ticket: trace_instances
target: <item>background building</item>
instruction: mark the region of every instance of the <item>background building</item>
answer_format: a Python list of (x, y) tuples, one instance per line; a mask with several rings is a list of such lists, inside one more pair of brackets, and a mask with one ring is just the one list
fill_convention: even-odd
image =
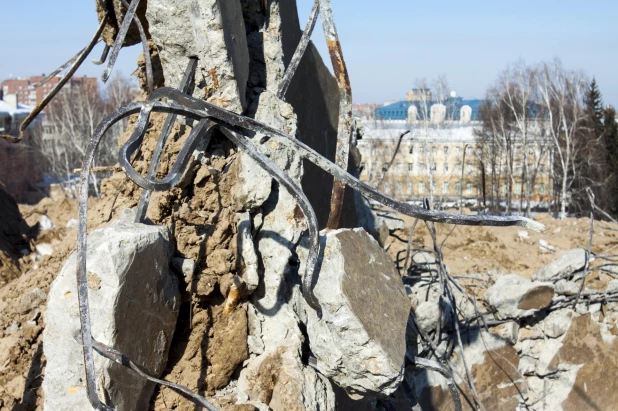
[[(444, 104), (430, 100), (420, 100), (414, 96), (431, 97), (430, 90), (413, 90), (407, 100), (376, 108), (374, 119), (361, 119), (363, 126), (363, 136), (358, 141), (358, 147), (363, 157), (361, 179), (400, 200), (414, 202), (428, 198), (434, 206), (457, 203), (462, 195), (465, 204), (472, 206), (479, 204), (501, 208), (507, 196), (514, 202), (524, 200), (523, 190), (531, 187), (530, 200), (536, 204), (549, 202), (553, 192), (551, 175), (553, 155), (542, 135), (542, 127), (527, 137), (525, 153), (522, 144), (515, 135), (511, 159), (506, 157), (506, 151), (489, 150), (478, 136), (480, 128), (479, 111), (483, 101), (450, 97)], [(408, 130), (389, 169), (385, 171), (395, 152), (400, 135)], [(419, 106), (424, 114), (419, 115)]]
[[(51, 91), (61, 79), (60, 75), (52, 78), (46, 83), (37, 88), (32, 86), (43, 79), (45, 75), (26, 78), (7, 79), (0, 83), (0, 90), (4, 95), (13, 94), (17, 95), (18, 102), (30, 106), (35, 106), (41, 102)], [(66, 87), (76, 86), (86, 84), (91, 87), (98, 88), (98, 82), (97, 78), (89, 77), (74, 77), (69, 80), (65, 86)]]

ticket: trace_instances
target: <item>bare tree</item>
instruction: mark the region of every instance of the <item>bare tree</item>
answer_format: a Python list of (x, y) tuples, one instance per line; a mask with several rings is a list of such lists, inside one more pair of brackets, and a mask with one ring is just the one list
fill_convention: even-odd
[(557, 180), (559, 184), (560, 204), (559, 218), (565, 218), (573, 183), (579, 174), (578, 157), (582, 148), (581, 140), (578, 136), (583, 126), (584, 116), (583, 102), (584, 92), (587, 81), (582, 73), (564, 70), (560, 61), (556, 59), (552, 64), (543, 63), (540, 68), (537, 85), (540, 96), (540, 104), (543, 110), (546, 132), (553, 142), (557, 171)]
[[(57, 177), (64, 185), (70, 195), (74, 195), (74, 187), (71, 181), (75, 175), (74, 170), (80, 166), (85, 155), (87, 145), (97, 126), (109, 112), (113, 111), (115, 107), (125, 105), (134, 99), (136, 94), (128, 78), (117, 75), (102, 94), (96, 84), (85, 82), (76, 83), (66, 88), (56, 96), (46, 111), (43, 136), (37, 146), (47, 160), (46, 172)], [(126, 127), (128, 119), (113, 126), (109, 132), (111, 136), (102, 140), (101, 145), (96, 154), (95, 161), (96, 166), (109, 166), (116, 163), (118, 149), (117, 142), (118, 138)], [(94, 189), (98, 191), (98, 184), (93, 173)]]

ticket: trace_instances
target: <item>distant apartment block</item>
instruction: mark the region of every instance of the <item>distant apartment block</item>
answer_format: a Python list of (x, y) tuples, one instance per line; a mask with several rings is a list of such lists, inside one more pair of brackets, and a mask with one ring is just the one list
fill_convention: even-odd
[[(28, 78), (17, 78), (4, 80), (0, 85), (1, 94), (5, 95), (16, 94), (19, 103), (29, 106), (35, 106), (41, 102), (51, 91), (56, 86), (60, 80), (61, 76), (55, 76), (42, 86), (35, 88), (33, 85), (42, 80), (46, 76), (42, 75)], [(98, 88), (98, 82), (97, 78), (89, 77), (75, 77), (69, 80), (65, 87), (84, 85), (91, 87)]]

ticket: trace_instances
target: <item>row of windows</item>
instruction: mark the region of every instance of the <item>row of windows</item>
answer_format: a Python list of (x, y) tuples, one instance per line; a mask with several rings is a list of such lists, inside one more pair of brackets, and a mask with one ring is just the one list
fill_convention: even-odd
[[(522, 184), (520, 183), (516, 183), (513, 188), (514, 193), (518, 195), (523, 193), (522, 192)], [(546, 194), (546, 187), (545, 183), (540, 183), (538, 186), (538, 193), (542, 195)], [(504, 195), (508, 194), (508, 185), (504, 183), (502, 190), (502, 191)]]
[[(422, 144), (418, 149), (419, 155), (426, 155), (426, 147)], [(450, 147), (446, 145), (442, 147), (444, 155), (449, 155)], [(431, 146), (431, 154), (436, 155), (438, 150), (438, 146), (433, 145), (435, 146)], [(473, 148), (469, 146), (466, 149), (466, 154), (470, 156), (473, 152)], [(371, 155), (374, 156), (378, 154), (378, 149), (374, 147), (371, 150)], [(455, 155), (460, 155), (462, 150), (461, 151), (461, 147), (455, 147)], [(409, 154), (413, 154), (414, 146), (410, 144)]]
[[(454, 185), (454, 191), (450, 192), (451, 186), (449, 182), (443, 182), (441, 186), (442, 190), (442, 194), (459, 194), (461, 190), (461, 183), (457, 181)], [(424, 194), (429, 187), (425, 182), (421, 181), (417, 183), (417, 194)], [(406, 183), (406, 193), (410, 194), (414, 194), (413, 186), (413, 182), (410, 181)], [(396, 182), (395, 187), (396, 193), (403, 193), (403, 182)], [(468, 194), (472, 194), (473, 190), (473, 183), (467, 182), (465, 188), (465, 192)], [(387, 181), (384, 185), (384, 191), (389, 192), (391, 191), (391, 184)], [(437, 186), (436, 181), (432, 183), (433, 192), (437, 192)]]
[[(441, 186), (442, 189), (441, 194), (459, 194), (461, 190), (461, 182), (455, 182), (454, 187), (454, 191), (450, 191), (451, 186), (449, 182), (443, 182)], [(417, 183), (417, 194), (424, 194), (429, 187), (425, 182), (421, 181)], [(414, 194), (414, 186), (413, 182), (409, 181), (406, 184), (406, 193), (410, 194)], [(396, 182), (394, 186), (397, 193), (403, 193), (404, 184), (401, 182)], [(522, 193), (522, 183), (515, 183), (513, 192), (518, 195)], [(542, 195), (546, 194), (546, 187), (545, 183), (540, 183), (538, 186), (538, 193)], [(468, 182), (465, 186), (465, 193), (472, 194), (474, 188), (472, 183)], [(384, 192), (391, 192), (391, 184), (387, 181), (384, 185)], [(508, 184), (503, 184), (503, 195), (508, 194)], [(436, 182), (432, 183), (433, 193), (437, 192), (437, 186)]]
[[(404, 163), (396, 163), (394, 170), (395, 173), (402, 174), (404, 170)], [(418, 169), (419, 173), (427, 173), (427, 165), (422, 163), (418, 165)], [(462, 167), (461, 163), (456, 163), (453, 168), (453, 172), (461, 172)], [(443, 163), (442, 170), (446, 173), (450, 171), (451, 167), (449, 163)], [(471, 173), (475, 167), (472, 164), (468, 163), (466, 165), (466, 172)], [(407, 172), (414, 172), (414, 163), (407, 163)], [(373, 173), (378, 170), (378, 163), (372, 163), (371, 168)], [(438, 168), (437, 163), (432, 163), (431, 167), (431, 171), (437, 171)], [(361, 167), (364, 169), (365, 165), (361, 163)]]

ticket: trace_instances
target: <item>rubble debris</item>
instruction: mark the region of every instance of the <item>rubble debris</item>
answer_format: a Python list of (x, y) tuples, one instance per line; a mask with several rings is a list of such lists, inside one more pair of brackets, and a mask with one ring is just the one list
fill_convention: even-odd
[(512, 274), (500, 276), (497, 280), (496, 283), (487, 290), (484, 296), (485, 301), (495, 313), (496, 318), (501, 319), (508, 319), (525, 317), (534, 314), (534, 312), (549, 306), (554, 295), (554, 284), (548, 283), (532, 282), (518, 275)]
[[(173, 336), (179, 309), (178, 283), (168, 270), (171, 253), (168, 228), (161, 226), (150, 226), (133, 223), (135, 210), (125, 210), (120, 219), (109, 227), (95, 230), (89, 236), (88, 268), (92, 278), (97, 278), (100, 286), (95, 288), (89, 283), (89, 295), (92, 302), (91, 314), (94, 338), (124, 352), (152, 374), (160, 375), (166, 363), (168, 350)], [(46, 374), (43, 385), (46, 409), (91, 409), (83, 383), (85, 379), (82, 352), (79, 335), (79, 313), (77, 309), (77, 292), (75, 278), (77, 255), (73, 253), (52, 285), (45, 317), (44, 352), (47, 359)], [(113, 402), (118, 409), (146, 409), (155, 386), (123, 367), (96, 356), (97, 389)]]
[(532, 281), (556, 281), (581, 269), (585, 266), (587, 252), (584, 249), (578, 248), (569, 251), (548, 264), (535, 273), (532, 277)]

